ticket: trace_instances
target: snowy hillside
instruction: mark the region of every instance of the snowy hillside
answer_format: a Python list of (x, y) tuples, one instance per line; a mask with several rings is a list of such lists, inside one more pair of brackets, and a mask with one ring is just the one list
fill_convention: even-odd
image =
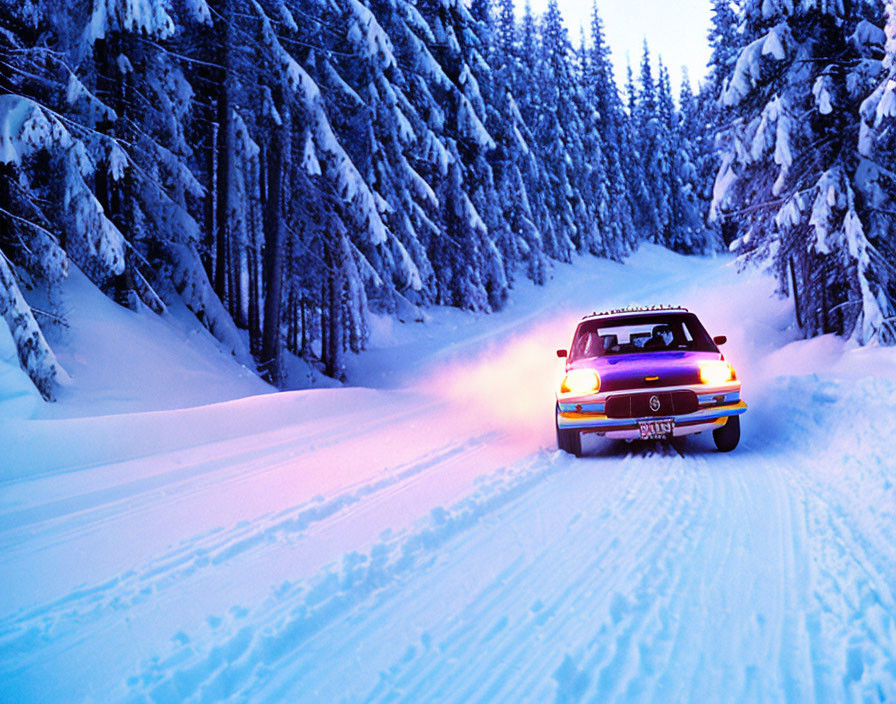
[(174, 409), (207, 404), (275, 390), (259, 380), (255, 372), (236, 362), (195, 319), (183, 306), (170, 308), (163, 318), (147, 310), (135, 313), (117, 305), (103, 295), (78, 271), (73, 271), (64, 283), (60, 294), (69, 326), (53, 333), (57, 357), (70, 378), (62, 392), (58, 403), (44, 404), (40, 414), (53, 417), (110, 414)]
[[(686, 258), (645, 245), (625, 265), (587, 258), (556, 267), (546, 287), (520, 283), (506, 310), (490, 316), (436, 308), (426, 324), (374, 317), (370, 349), (349, 362), (347, 387), (272, 394), (176, 316), (131, 327), (134, 314), (75, 290), (70, 300), (88, 307), (71, 337), (54, 345), (72, 377), (53, 412), (40, 410), (7, 360), (11, 345), (0, 338), (0, 380), (6, 402), (0, 441), (0, 701), (514, 701), (889, 701), (896, 697), (896, 469), (890, 436), (896, 431), (896, 350), (848, 345), (836, 337), (796, 340), (791, 302), (772, 298), (773, 281), (752, 272), (734, 278), (731, 258)], [(672, 303), (690, 306), (713, 334), (727, 334), (726, 358), (737, 367), (748, 405), (740, 448), (722, 456), (702, 434), (670, 445), (612, 443), (591, 437), (580, 460), (554, 449), (552, 392), (562, 368), (553, 351), (568, 344), (573, 324), (584, 312), (631, 303)], [(129, 354), (114, 356), (100, 343), (112, 336)]]

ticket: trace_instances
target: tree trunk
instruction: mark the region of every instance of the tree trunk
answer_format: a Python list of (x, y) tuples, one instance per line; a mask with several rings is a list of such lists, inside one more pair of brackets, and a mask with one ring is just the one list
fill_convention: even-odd
[(297, 334), (296, 294), (293, 286), (290, 286), (288, 297), (288, 306), (287, 319), (288, 323), (287, 332), (287, 347), (290, 352), (297, 354)]
[(721, 220), (721, 235), (726, 248), (738, 237), (738, 225), (735, 218), (728, 216), (723, 216)]
[(229, 0), (222, 3), (222, 18), (218, 21), (220, 41), (219, 74), (219, 92), (217, 106), (217, 131), (216, 206), (217, 222), (214, 290), (225, 307), (229, 308), (228, 288), (230, 203), (230, 187), (232, 176), (233, 139), (231, 121), (230, 32), (231, 9)]
[(818, 270), (818, 276), (820, 280), (818, 284), (821, 302), (822, 332), (826, 334), (837, 331), (832, 328), (830, 317), (830, 305), (828, 288), (830, 283), (828, 257), (823, 257), (821, 266)]
[[(208, 136), (209, 142), (206, 146), (205, 154), (208, 185), (204, 199), (204, 227), (202, 255), (203, 264), (210, 282), (214, 280), (215, 270), (215, 257), (213, 253), (215, 248), (215, 237), (217, 230), (217, 210), (216, 206), (217, 190), (218, 123), (210, 120), (210, 127)], [(219, 96), (214, 96), (215, 104)]]
[(262, 367), (266, 376), (272, 383), (277, 384), (281, 381), (280, 368), (280, 331), (282, 300), (282, 287), (285, 231), (282, 208), (283, 173), (286, 160), (286, 151), (288, 147), (289, 130), (288, 107), (281, 110), (284, 116), (283, 125), (273, 130), (273, 143), (269, 154), (270, 164), (270, 176), (265, 216), (265, 252), (264, 259), (265, 267), (266, 293), (264, 307), (264, 313), (262, 347)]
[(301, 343), (300, 352), (300, 356), (307, 357), (310, 351), (309, 346), (310, 341), (307, 332), (307, 298), (303, 290), (301, 298), (300, 305)]
[(326, 260), (328, 268), (327, 277), (327, 291), (326, 304), (328, 309), (327, 332), (327, 351), (325, 363), (325, 373), (329, 376), (340, 380), (344, 375), (342, 360), (343, 344), (342, 306), (343, 308), (342, 292), (343, 288), (340, 249), (328, 243)]
[(259, 259), (257, 245), (254, 240), (256, 235), (253, 235), (253, 242), (248, 252), (249, 262), (248, 266), (249, 272), (249, 322), (250, 346), (251, 354), (257, 358), (261, 353), (261, 345), (260, 292)]
[(265, 163), (259, 156), (253, 162), (250, 175), (251, 185), (250, 212), (248, 238), (249, 242), (247, 255), (248, 261), (248, 323), (251, 353), (257, 360), (261, 354), (262, 340), (261, 322), (262, 318), (261, 311), (262, 290), (261, 271), (261, 245), (263, 234), (263, 223), (261, 212), (263, 202), (260, 192), (260, 183), (263, 178), (262, 173)]
[[(116, 101), (114, 95), (115, 87), (112, 75), (113, 67), (109, 57), (111, 39), (102, 38), (96, 41), (93, 49), (96, 64), (97, 80), (96, 92), (98, 97), (108, 105), (113, 106)], [(95, 195), (107, 218), (112, 219), (113, 212), (112, 193), (114, 186), (110, 181), (106, 162), (99, 162), (94, 172)], [(114, 125), (103, 112), (103, 118), (97, 122), (97, 131), (106, 135), (114, 136)]]
[(325, 282), (322, 282), (320, 290), (319, 327), (321, 343), (320, 348), (320, 358), (326, 368), (328, 361), (329, 344), (328, 346), (329, 333), (327, 299), (327, 287)]
[[(126, 50), (126, 39), (116, 32), (110, 32), (106, 38), (98, 40), (94, 48), (97, 65), (97, 94), (118, 115), (117, 120), (110, 120), (105, 117), (98, 122), (96, 130), (114, 139), (131, 140), (133, 130), (129, 127), (132, 74), (120, 71), (116, 58)], [(128, 230), (133, 221), (133, 187), (129, 185), (131, 177), (129, 170), (116, 181), (110, 175), (110, 165), (106, 159), (98, 163), (95, 172), (96, 196), (102, 207), (105, 215), (129, 241)], [(125, 251), (123, 271), (107, 280), (104, 289), (118, 304), (136, 311), (140, 297), (135, 284), (133, 255), (130, 251)]]
[(802, 331), (803, 324), (801, 308), (796, 275), (794, 259), (790, 256), (789, 261), (792, 295), (793, 293), (796, 321), (798, 326)]
[(230, 266), (228, 268), (228, 288), (231, 293), (230, 298), (230, 314), (237, 326), (244, 329), (247, 327), (243, 296), (244, 292), (242, 283), (243, 279), (244, 255), (240, 248), (237, 238), (231, 237), (229, 251)]

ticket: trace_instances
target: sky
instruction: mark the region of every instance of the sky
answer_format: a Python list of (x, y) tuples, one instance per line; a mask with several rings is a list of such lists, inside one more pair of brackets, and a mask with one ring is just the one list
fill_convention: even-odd
[[(711, 0), (595, 0), (604, 24), (606, 39), (610, 46), (619, 88), (624, 88), (627, 62), (630, 62), (637, 78), (641, 60), (643, 40), (647, 39), (652, 55), (660, 55), (669, 69), (675, 96), (681, 83), (682, 67), (686, 65), (694, 90), (706, 73), (706, 65), (710, 55), (707, 37), (711, 16)], [(579, 45), (581, 26), (590, 40), (592, 0), (557, 0), (574, 47)], [(540, 14), (546, 9), (548, 0), (530, 0), (533, 13)], [(525, 0), (518, 0), (517, 6), (521, 13)]]

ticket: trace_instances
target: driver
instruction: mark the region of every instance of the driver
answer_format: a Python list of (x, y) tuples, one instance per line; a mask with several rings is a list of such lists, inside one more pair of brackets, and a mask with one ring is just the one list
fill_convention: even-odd
[(674, 340), (674, 334), (670, 326), (665, 324), (654, 326), (650, 340), (644, 347), (651, 349), (669, 349)]

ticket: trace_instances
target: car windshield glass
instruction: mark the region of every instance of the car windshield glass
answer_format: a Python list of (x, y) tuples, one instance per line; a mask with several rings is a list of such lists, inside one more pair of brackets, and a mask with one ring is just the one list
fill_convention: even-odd
[(617, 355), (669, 351), (717, 351), (717, 347), (694, 315), (678, 313), (620, 317), (583, 321), (578, 328), (570, 352), (570, 360), (576, 360)]

